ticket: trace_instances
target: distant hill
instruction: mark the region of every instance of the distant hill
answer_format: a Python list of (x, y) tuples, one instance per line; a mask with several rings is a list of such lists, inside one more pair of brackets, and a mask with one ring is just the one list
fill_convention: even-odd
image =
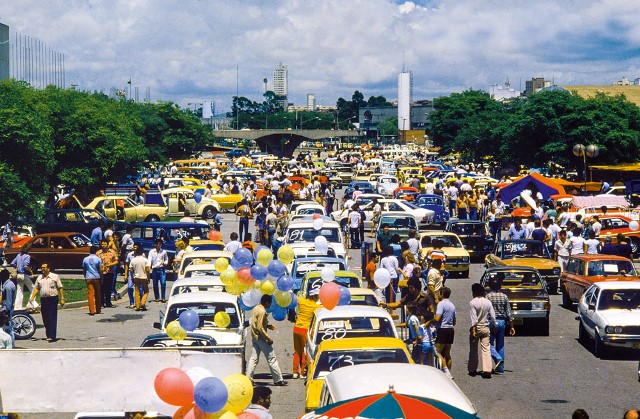
[(594, 97), (597, 93), (601, 92), (612, 96), (623, 93), (627, 99), (638, 106), (640, 106), (640, 85), (613, 86), (615, 85), (606, 86), (561, 86), (571, 92), (575, 91), (580, 97), (587, 98)]

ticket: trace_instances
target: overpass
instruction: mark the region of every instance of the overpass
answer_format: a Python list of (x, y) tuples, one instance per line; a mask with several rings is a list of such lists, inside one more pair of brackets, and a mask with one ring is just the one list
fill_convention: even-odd
[(215, 138), (225, 138), (246, 139), (255, 141), (261, 151), (268, 152), (280, 157), (292, 157), (294, 150), (304, 141), (325, 139), (328, 138), (347, 138), (360, 137), (362, 133), (358, 130), (333, 130), (311, 129), (262, 129), (260, 130), (216, 130), (212, 131)]

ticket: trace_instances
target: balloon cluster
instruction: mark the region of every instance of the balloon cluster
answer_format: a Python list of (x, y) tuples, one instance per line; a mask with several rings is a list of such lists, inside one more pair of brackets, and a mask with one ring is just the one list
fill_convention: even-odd
[(165, 368), (156, 375), (154, 382), (155, 392), (152, 396), (152, 404), (159, 413), (170, 416), (174, 419), (232, 419), (236, 418), (249, 419), (258, 418), (252, 413), (243, 412), (249, 405), (253, 396), (253, 387), (249, 378), (242, 374), (234, 374), (221, 379), (214, 377), (210, 371), (202, 367), (194, 367), (184, 371), (178, 368)]

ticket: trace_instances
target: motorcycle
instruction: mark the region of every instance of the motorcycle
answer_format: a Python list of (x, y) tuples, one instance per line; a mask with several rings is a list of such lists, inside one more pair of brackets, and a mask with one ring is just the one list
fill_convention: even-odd
[(12, 318), (14, 334), (16, 340), (24, 340), (29, 339), (35, 334), (36, 328), (36, 322), (34, 318), (30, 315), (29, 311), (25, 309), (26, 310), (18, 310), (14, 311)]

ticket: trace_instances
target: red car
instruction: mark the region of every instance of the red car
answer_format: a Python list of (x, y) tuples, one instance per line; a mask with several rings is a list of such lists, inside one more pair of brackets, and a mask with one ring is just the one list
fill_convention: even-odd
[[(82, 260), (90, 254), (91, 240), (81, 233), (69, 232), (61, 232), (59, 233), (48, 233), (35, 236), (25, 243), (26, 246), (30, 246), (31, 265), (34, 272), (44, 263), (48, 263), (54, 270), (82, 270)], [(16, 256), (20, 253), (22, 247), (14, 247), (6, 250), (5, 255), (7, 262), (11, 263)]]

